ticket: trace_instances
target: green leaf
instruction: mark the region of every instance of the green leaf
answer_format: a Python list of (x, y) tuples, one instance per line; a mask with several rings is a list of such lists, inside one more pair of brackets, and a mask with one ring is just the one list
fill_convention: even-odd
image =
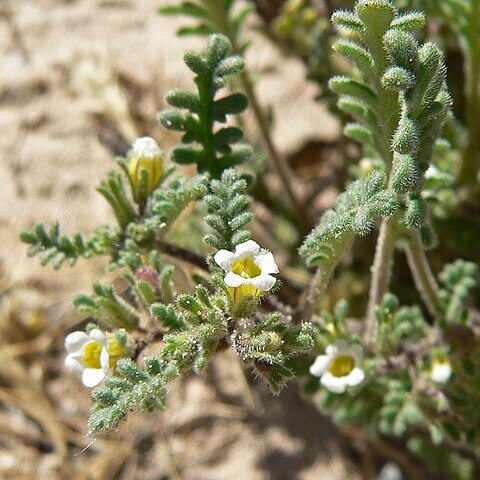
[(226, 123), (228, 115), (237, 114), (245, 110), (248, 102), (243, 95), (234, 93), (220, 99), (216, 98), (217, 91), (226, 85), (226, 76), (237, 75), (244, 69), (244, 61), (239, 55), (231, 56), (232, 48), (228, 38), (222, 35), (210, 35), (206, 50), (199, 54), (190, 53), (185, 55), (185, 62), (196, 75), (195, 82), (199, 93), (192, 93), (181, 90), (174, 90), (167, 95), (168, 104), (185, 111), (167, 110), (158, 115), (164, 128), (184, 132), (182, 143), (186, 146), (177, 146), (172, 153), (172, 161), (181, 164), (196, 164), (199, 172), (208, 172), (212, 177), (219, 178), (224, 170), (238, 163), (244, 162), (251, 155), (251, 149), (242, 145), (233, 150), (231, 145), (239, 141), (244, 135), (239, 127), (216, 128), (216, 123)]
[(346, 10), (341, 10), (333, 13), (332, 18), (332, 22), (339, 27), (347, 30), (360, 33), (364, 31), (364, 25), (359, 17), (351, 12)]
[(378, 110), (378, 99), (376, 94), (366, 85), (353, 79), (353, 78), (345, 76), (335, 76), (329, 82), (329, 86), (332, 91), (338, 94), (350, 96), (355, 98), (363, 102), (374, 110)]

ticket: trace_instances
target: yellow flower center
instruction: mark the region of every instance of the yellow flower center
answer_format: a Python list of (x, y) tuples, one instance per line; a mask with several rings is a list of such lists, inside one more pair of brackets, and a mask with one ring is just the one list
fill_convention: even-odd
[(92, 340), (87, 343), (84, 347), (82, 362), (88, 368), (97, 369), (101, 368), (100, 357), (102, 349), (102, 345), (96, 341)]
[(107, 348), (109, 355), (109, 364), (110, 368), (114, 368), (118, 360), (123, 357), (126, 356), (127, 352), (125, 346), (120, 343), (117, 339), (113, 337), (108, 339)]
[(355, 361), (353, 356), (346, 354), (336, 356), (330, 364), (329, 369), (328, 369), (331, 374), (336, 377), (341, 377), (349, 375), (355, 366)]
[(261, 270), (259, 266), (255, 264), (251, 257), (246, 257), (232, 264), (232, 271), (243, 278), (247, 279), (256, 277), (261, 274)]

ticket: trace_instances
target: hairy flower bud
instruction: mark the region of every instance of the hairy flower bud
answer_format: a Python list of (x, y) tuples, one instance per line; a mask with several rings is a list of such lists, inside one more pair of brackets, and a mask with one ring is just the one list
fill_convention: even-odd
[(164, 153), (158, 145), (155, 140), (150, 137), (142, 137), (135, 141), (129, 154), (128, 172), (134, 198), (137, 203), (144, 204), (149, 195), (153, 192), (158, 185), (163, 175), (164, 169)]

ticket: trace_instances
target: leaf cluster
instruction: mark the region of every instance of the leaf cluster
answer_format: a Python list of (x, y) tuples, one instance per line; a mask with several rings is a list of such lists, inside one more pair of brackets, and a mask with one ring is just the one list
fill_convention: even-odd
[(244, 4), (237, 9), (235, 0), (196, 0), (192, 1), (183, 1), (178, 5), (168, 5), (160, 7), (159, 12), (164, 15), (182, 15), (194, 19), (197, 23), (194, 25), (180, 28), (177, 33), (180, 36), (200, 35), (202, 36), (216, 33), (220, 33), (228, 37), (229, 39), (240, 53), (244, 53), (249, 44), (248, 40), (242, 43), (240, 37), (241, 30), (253, 7), (250, 3)]
[(213, 178), (219, 178), (225, 169), (245, 161), (251, 156), (252, 151), (249, 146), (242, 144), (232, 147), (243, 138), (243, 132), (239, 127), (231, 126), (216, 128), (216, 124), (226, 124), (228, 115), (237, 115), (247, 108), (248, 100), (243, 94), (235, 93), (217, 99), (216, 94), (226, 86), (228, 77), (240, 74), (244, 68), (244, 61), (240, 56), (232, 55), (231, 44), (227, 37), (217, 34), (210, 36), (206, 50), (199, 54), (187, 53), (183, 59), (191, 71), (196, 75), (194, 80), (197, 87), (197, 94), (179, 89), (167, 93), (167, 103), (177, 109), (162, 111), (159, 117), (163, 126), (168, 129), (183, 132), (182, 145), (175, 148), (172, 152), (172, 160), (180, 164), (196, 164), (199, 173), (208, 172)]
[(250, 231), (244, 228), (254, 217), (250, 210), (251, 198), (246, 194), (247, 182), (233, 169), (224, 170), (220, 180), (213, 179), (210, 183), (210, 193), (203, 199), (208, 213), (204, 221), (214, 230), (205, 235), (205, 242), (216, 249), (234, 250), (235, 246), (250, 239)]
[(352, 62), (358, 72), (356, 76), (333, 77), (329, 86), (340, 96), (338, 107), (356, 121), (345, 128), (346, 135), (364, 144), (367, 149), (373, 149), (391, 171), (389, 186), (404, 201), (406, 209), (404, 219), (406, 226), (420, 228), (427, 223), (427, 208), (421, 194), (425, 172), (431, 163), (434, 146), (440, 135), (451, 104), (451, 99), (446, 87), (446, 71), (442, 54), (437, 46), (431, 42), (420, 45), (412, 34), (425, 24), (424, 14), (416, 12), (400, 14), (389, 0), (361, 0), (356, 3), (355, 12), (341, 11), (333, 14), (333, 22), (341, 28), (356, 33), (358, 40), (340, 39), (335, 46), (336, 51)]
[(280, 313), (276, 312), (268, 316), (265, 320), (254, 325), (250, 325), (235, 329), (231, 336), (233, 348), (246, 364), (252, 366), (257, 373), (267, 382), (274, 393), (279, 393), (287, 380), (293, 377), (295, 373), (289, 363), (293, 356), (308, 352), (314, 347), (314, 332), (312, 324), (308, 323), (295, 326), (288, 326)]
[(472, 290), (479, 285), (479, 277), (478, 266), (474, 263), (458, 260), (451, 264), (447, 265), (440, 274), (439, 277), (443, 287), (439, 294), (440, 299), (442, 303), (444, 319), (447, 324), (462, 323), (466, 323), (468, 316), (468, 306), (466, 302)]
[(96, 255), (103, 255), (112, 252), (119, 238), (119, 232), (112, 227), (102, 226), (96, 228), (91, 236), (86, 240), (81, 233), (77, 233), (70, 237), (60, 233), (60, 227), (58, 222), (53, 222), (48, 232), (42, 222), (37, 222), (32, 230), (21, 231), (20, 238), (24, 243), (31, 245), (27, 253), (29, 257), (40, 255), (41, 259), (41, 265), (44, 266), (51, 262), (55, 269), (59, 269), (66, 260), (71, 267), (75, 265), (79, 258), (84, 258), (89, 259)]
[(403, 340), (417, 342), (426, 337), (429, 332), (429, 327), (423, 316), (421, 309), (417, 305), (409, 307), (405, 306), (400, 307), (399, 301), (397, 297), (390, 293), (385, 296), (381, 305), (376, 307), (375, 312), (378, 323), (378, 330), (376, 338), (376, 343), (381, 353), (386, 356), (392, 355), (397, 353)]
[(377, 171), (366, 178), (355, 181), (348, 186), (346, 191), (338, 197), (334, 208), (324, 213), (318, 226), (308, 235), (300, 249), (300, 254), (307, 259), (308, 264), (315, 264), (320, 262), (327, 263), (335, 260), (343, 250), (350, 239), (354, 236), (366, 236), (373, 228), (377, 218), (384, 218), (393, 214), (399, 206), (392, 191), (385, 189), (386, 183), (385, 173)]

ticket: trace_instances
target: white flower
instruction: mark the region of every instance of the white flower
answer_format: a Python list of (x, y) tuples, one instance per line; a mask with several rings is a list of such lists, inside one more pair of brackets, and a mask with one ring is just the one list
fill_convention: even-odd
[(219, 250), (214, 257), (215, 262), (226, 272), (224, 279), (225, 283), (230, 289), (234, 301), (237, 301), (246, 295), (251, 295), (255, 297), (260, 297), (263, 293), (272, 289), (276, 282), (276, 278), (271, 274), (278, 274), (279, 270), (272, 253), (261, 249), (256, 242), (250, 240), (236, 246), (234, 253), (227, 250)]
[(363, 358), (363, 350), (361, 346), (356, 344), (350, 345), (344, 340), (338, 340), (326, 348), (326, 354), (317, 356), (314, 362), (309, 369), (311, 374), (321, 378), (321, 383), (329, 390), (335, 393), (344, 393), (348, 386), (356, 386), (363, 382), (365, 374), (362, 368), (360, 368)]
[(428, 169), (426, 170), (425, 174), (425, 178), (427, 179), (436, 178), (440, 176), (441, 175), (441, 171), (435, 166), (434, 165), (430, 165)]
[(149, 137), (141, 137), (136, 140), (132, 145), (131, 154), (139, 158), (148, 158), (153, 159), (163, 156), (163, 152), (157, 143), (153, 138)]
[(452, 373), (451, 365), (448, 359), (443, 357), (437, 357), (432, 362), (430, 373), (430, 377), (434, 382), (442, 384), (447, 383)]
[(81, 331), (76, 331), (68, 335), (65, 340), (65, 347), (68, 354), (65, 360), (65, 364), (66, 368), (75, 373), (81, 375), (83, 384), (88, 387), (94, 387), (103, 381), (110, 367), (110, 356), (108, 350), (108, 341), (104, 333), (97, 329), (92, 329), (89, 334)]

